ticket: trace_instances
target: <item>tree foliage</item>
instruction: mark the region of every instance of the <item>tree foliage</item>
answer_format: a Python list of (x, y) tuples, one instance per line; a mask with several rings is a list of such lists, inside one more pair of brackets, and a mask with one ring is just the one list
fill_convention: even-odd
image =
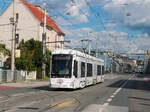
[[(42, 51), (42, 43), (41, 41), (37, 41), (37, 40), (32, 39), (30, 40), (29, 40), (25, 42), (24, 41), (24, 40), (21, 41), (19, 47), (19, 48), (21, 51), (21, 56), (20, 58), (16, 58), (16, 63), (15, 63), (17, 71), (18, 70), (25, 70), (29, 72), (33, 71), (37, 71), (37, 78), (41, 78), (42, 68), (43, 56), (44, 58)], [(50, 58), (49, 52), (51, 51), (47, 50), (46, 54), (47, 60), (46, 64), (47, 66), (47, 70), (46, 70), (47, 72), (45, 73), (49, 74)]]
[(7, 49), (6, 49), (4, 44), (0, 44), (0, 53), (3, 53), (4, 56), (10, 56), (10, 51)]

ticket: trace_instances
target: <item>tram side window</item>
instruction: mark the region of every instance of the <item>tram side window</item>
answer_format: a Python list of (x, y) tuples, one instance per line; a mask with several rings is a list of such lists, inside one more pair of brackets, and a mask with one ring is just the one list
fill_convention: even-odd
[(74, 70), (73, 74), (77, 79), (78, 67), (78, 63), (75, 59), (74, 62)]
[(85, 77), (85, 63), (83, 62), (81, 62), (81, 77)]
[(101, 65), (98, 65), (97, 68), (97, 75), (101, 75)]
[(102, 66), (102, 75), (104, 75), (104, 66)]
[(92, 75), (92, 64), (88, 63), (87, 64), (87, 77), (91, 77)]

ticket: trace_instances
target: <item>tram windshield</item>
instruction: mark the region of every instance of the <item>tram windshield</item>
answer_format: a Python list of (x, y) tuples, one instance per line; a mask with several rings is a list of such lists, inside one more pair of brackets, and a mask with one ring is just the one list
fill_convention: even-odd
[(71, 76), (72, 61), (72, 56), (70, 55), (58, 54), (60, 55), (53, 55), (52, 58), (52, 75), (51, 73), (52, 77), (53, 78), (61, 77), (64, 78), (70, 78)]

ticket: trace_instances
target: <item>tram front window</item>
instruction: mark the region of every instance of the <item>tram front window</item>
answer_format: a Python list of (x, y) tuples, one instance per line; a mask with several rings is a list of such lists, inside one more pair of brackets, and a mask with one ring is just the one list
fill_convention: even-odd
[(58, 78), (56, 77), (65, 78), (70, 78), (71, 76), (72, 61), (72, 56), (70, 55), (53, 55), (52, 58), (52, 75), (51, 73), (53, 79), (54, 78)]

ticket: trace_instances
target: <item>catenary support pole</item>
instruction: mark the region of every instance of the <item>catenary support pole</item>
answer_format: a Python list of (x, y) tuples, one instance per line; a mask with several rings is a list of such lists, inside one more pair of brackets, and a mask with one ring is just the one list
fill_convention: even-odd
[(43, 58), (42, 71), (42, 77), (43, 79), (46, 75), (46, 62), (45, 64), (46, 58), (46, 26), (47, 16), (47, 12), (45, 8), (44, 13), (44, 24), (42, 38), (43, 52), (44, 60)]

